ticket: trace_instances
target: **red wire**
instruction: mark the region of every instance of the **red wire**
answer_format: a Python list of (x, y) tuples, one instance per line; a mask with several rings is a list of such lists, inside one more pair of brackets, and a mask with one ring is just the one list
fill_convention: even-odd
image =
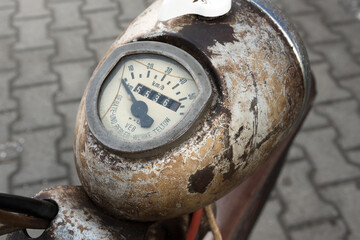
[(193, 213), (191, 222), (186, 238), (186, 240), (195, 240), (199, 227), (202, 215), (203, 209), (199, 209)]

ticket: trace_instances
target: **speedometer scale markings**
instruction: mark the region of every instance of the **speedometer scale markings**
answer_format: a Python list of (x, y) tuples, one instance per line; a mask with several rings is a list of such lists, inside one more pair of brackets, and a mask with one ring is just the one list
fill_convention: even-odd
[[(162, 56), (151, 54), (143, 54), (141, 55), (131, 55), (123, 58), (120, 62), (120, 69), (113, 76), (103, 87), (100, 94), (100, 99), (98, 107), (102, 123), (112, 134), (122, 139), (130, 142), (132, 141), (147, 140), (162, 134), (169, 130), (182, 120), (190, 108), (195, 99), (187, 96), (198, 96), (199, 90), (194, 80), (188, 71), (178, 63), (172, 60)], [(162, 78), (157, 78), (159, 74)]]

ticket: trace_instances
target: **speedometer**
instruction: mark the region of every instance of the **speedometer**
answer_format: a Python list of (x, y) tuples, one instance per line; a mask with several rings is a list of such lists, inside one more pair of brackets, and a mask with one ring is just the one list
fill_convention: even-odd
[(114, 71), (109, 79), (104, 85), (100, 94), (99, 103), (99, 112), (102, 123), (106, 129), (116, 136), (127, 141), (134, 141), (150, 139), (164, 133), (179, 123), (183, 117), (188, 111), (199, 93), (199, 90), (196, 83), (188, 71), (176, 62), (163, 56), (151, 54), (137, 54), (123, 58)]
[(154, 150), (169, 147), (188, 133), (209, 104), (212, 93), (210, 81), (206, 72), (200, 64), (190, 55), (181, 49), (167, 44), (155, 42), (139, 42), (128, 44), (115, 50), (99, 69), (100, 74), (95, 75), (90, 85), (87, 100), (87, 118), (90, 129), (99, 141), (111, 149), (126, 153), (152, 152)]

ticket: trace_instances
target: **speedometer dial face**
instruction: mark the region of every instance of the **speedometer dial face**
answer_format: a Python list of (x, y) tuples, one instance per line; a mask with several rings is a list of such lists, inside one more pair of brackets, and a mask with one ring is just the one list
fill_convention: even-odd
[(135, 54), (123, 57), (106, 79), (101, 89), (98, 104), (98, 112), (103, 126), (115, 136), (127, 142), (133, 142), (147, 140), (157, 137), (165, 133), (179, 123), (186, 115), (200, 92), (196, 82), (188, 71), (181, 65), (177, 62), (167, 57), (155, 54)]
[(89, 129), (93, 136), (109, 150), (122, 156), (131, 158), (148, 157), (163, 153), (168, 149), (175, 147), (182, 141), (191, 136), (195, 128), (210, 105), (213, 89), (208, 74), (200, 63), (188, 53), (179, 48), (165, 43), (150, 41), (141, 41), (125, 44), (113, 50), (99, 67), (91, 80), (86, 97), (86, 117)]

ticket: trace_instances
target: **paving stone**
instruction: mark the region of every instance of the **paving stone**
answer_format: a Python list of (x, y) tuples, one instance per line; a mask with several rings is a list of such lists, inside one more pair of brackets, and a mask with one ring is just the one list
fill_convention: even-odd
[(70, 180), (69, 184), (72, 185), (81, 185), (80, 181), (78, 177), (74, 161), (74, 155), (72, 150), (68, 151), (62, 151), (61, 154), (61, 162), (63, 162), (67, 164), (70, 168), (70, 175), (69, 173)]
[(275, 199), (267, 201), (267, 202), (249, 238), (249, 240), (271, 239), (278, 240), (283, 240), (287, 239), (278, 219), (278, 216), (282, 209), (280, 204), (278, 200)]
[(304, 40), (309, 44), (317, 43), (321, 42), (328, 41), (340, 40), (341, 38), (329, 29), (323, 22), (321, 17), (322, 16), (317, 13), (305, 15), (297, 16), (293, 16), (292, 19), (293, 20), (295, 24), (299, 25), (303, 28), (302, 29), (306, 30), (306, 37)]
[(349, 183), (347, 184), (342, 184), (337, 186), (333, 186), (325, 189), (326, 190), (321, 191), (322, 195), (328, 200), (336, 204), (339, 209), (340, 209), (342, 214), (345, 219), (347, 224), (350, 229), (350, 233), (347, 239), (352, 240), (356, 240), (360, 239), (360, 233), (359, 229), (360, 223), (360, 200), (359, 202), (360, 196), (360, 187), (354, 183)]
[(323, 63), (321, 64), (313, 64), (312, 67), (313, 72), (316, 79), (317, 94), (316, 97), (315, 101), (316, 103), (320, 103), (330, 101), (335, 101), (339, 99), (343, 99), (351, 97), (351, 94), (347, 91), (336, 85), (336, 83), (334, 79), (329, 75), (330, 68), (327, 63)]
[(80, 100), (85, 90), (85, 88), (90, 78), (91, 73), (94, 67), (94, 60), (88, 60), (86, 61), (74, 62), (59, 64), (54, 65), (54, 70), (60, 75), (61, 83), (61, 91), (56, 94), (56, 102), (63, 101), (76, 100)]
[(360, 65), (357, 64), (347, 50), (348, 47), (345, 41), (340, 41), (342, 42), (324, 43), (316, 46), (316, 50), (322, 53), (326, 58), (332, 67), (331, 72), (333, 76), (338, 78), (355, 75), (360, 74)]
[[(96, 59), (96, 63), (98, 63), (104, 56), (107, 51), (110, 48), (111, 44), (115, 41), (115, 37), (114, 39), (103, 40), (94, 42), (89, 42), (89, 48), (90, 48), (95, 51)], [(120, 31), (119, 34), (120, 36)]]
[(360, 75), (349, 79), (345, 80), (339, 82), (340, 85), (346, 88), (353, 93), (353, 96), (358, 99), (359, 102), (360, 100)]
[(324, 17), (324, 20), (328, 23), (333, 23), (346, 22), (354, 19), (355, 18), (338, 3), (342, 1), (336, 0), (325, 0), (327, 1), (319, 0), (312, 0), (312, 4), (316, 5), (321, 11)]
[(14, 84), (17, 86), (26, 86), (34, 84), (44, 83), (49, 82), (53, 82), (57, 81), (57, 77), (55, 73), (51, 71), (50, 64), (50, 58), (55, 52), (55, 50), (50, 48), (46, 48), (44, 49), (40, 49), (28, 51), (23, 51), (17, 52), (13, 55), (17, 60), (19, 64), (19, 68), (18, 70), (20, 73)]
[(350, 179), (360, 175), (360, 170), (352, 165), (347, 163), (344, 157), (337, 147), (334, 142), (339, 138), (333, 128), (326, 128), (324, 129), (315, 130), (307, 132), (300, 132), (296, 138), (296, 143), (299, 144), (306, 149), (307, 153), (311, 156), (312, 163), (314, 164), (316, 170), (314, 173), (314, 179), (317, 184), (325, 184), (332, 183), (337, 181)]
[(341, 0), (340, 5), (342, 5), (343, 8), (354, 17), (355, 20), (360, 20), (360, 1), (358, 0)]
[(348, 152), (346, 153), (351, 162), (355, 163), (359, 165), (360, 165), (360, 149), (356, 150), (350, 151), (346, 151)]
[(12, 181), (13, 185), (29, 184), (31, 182), (42, 181), (48, 179), (55, 179), (59, 178), (66, 177), (67, 173), (66, 168), (58, 163), (56, 147), (56, 143), (57, 139), (61, 136), (61, 128), (55, 128), (32, 132), (26, 132), (16, 135), (17, 138), (24, 138), (23, 149), (23, 153), (21, 159), (21, 169), (13, 176)]
[(119, 28), (123, 31), (127, 28), (132, 21), (133, 19), (128, 20), (124, 19), (123, 19), (119, 21)]
[(89, 35), (89, 39), (90, 41), (102, 39), (106, 39), (110, 38), (115, 40), (118, 35), (120, 35), (121, 31), (118, 27), (116, 21), (115, 21), (117, 14), (118, 16), (118, 11), (115, 9), (109, 9), (111, 10), (106, 10), (102, 11), (92, 12), (85, 15), (88, 20), (89, 20), (91, 28), (91, 34)]
[(50, 2), (49, 4), (49, 8), (53, 11), (54, 17), (54, 21), (52, 24), (51, 29), (54, 30), (64, 29), (78, 27), (85, 27), (87, 24), (80, 14), (80, 6), (82, 5), (82, 1), (77, 0), (74, 0), (70, 1), (62, 1)]
[(290, 21), (293, 25), (295, 31), (297, 32), (304, 43), (307, 50), (307, 42), (305, 41), (307, 37), (307, 33), (304, 30), (301, 25), (300, 25), (294, 20), (291, 18), (296, 16), (298, 15), (292, 15), (288, 16), (288, 17)]
[(360, 54), (360, 40), (359, 42), (360, 36), (360, 26), (359, 22), (354, 22), (352, 23), (348, 23), (334, 26), (333, 28), (335, 31), (340, 32), (344, 35), (346, 39), (350, 44), (350, 52), (354, 54)]
[(45, 18), (37, 18), (29, 20), (18, 20), (13, 23), (18, 28), (19, 36), (19, 41), (15, 45), (15, 50), (23, 50), (37, 48), (52, 47), (54, 44), (53, 40), (48, 37), (47, 30), (47, 26), (51, 21), (50, 16)]
[(315, 8), (307, 3), (306, 0), (276, 0), (275, 3), (284, 11), (289, 15), (291, 14), (295, 14), (309, 12), (315, 12), (316, 10)]
[(85, 0), (84, 7), (83, 5), (82, 9), (84, 12), (93, 11), (97, 11), (105, 9), (112, 9), (117, 8), (117, 4), (114, 2), (110, 0), (101, 0), (103, 1), (95, 0)]
[(146, 6), (145, 2), (142, 0), (114, 0), (120, 3), (120, 6), (122, 10), (121, 13), (123, 14), (119, 15), (119, 21), (122, 22), (124, 21), (122, 20), (131, 20), (131, 21), (143, 11), (145, 10)]
[(14, 79), (15, 75), (15, 72), (0, 72), (0, 111), (9, 110), (13, 109), (16, 107), (16, 103), (12, 98), (11, 100), (9, 92), (10, 86), (10, 82)]
[(324, 106), (317, 109), (321, 112), (325, 114), (330, 117), (335, 124), (338, 129), (340, 133), (337, 140), (343, 148), (352, 148), (360, 146), (360, 117), (358, 113), (359, 107), (359, 103), (353, 99), (349, 101), (337, 102), (330, 105)]
[(1, 162), (0, 160), (0, 192), (2, 193), (6, 193), (10, 191), (9, 186), (10, 188), (10, 185), (8, 179), (9, 174), (13, 173), (16, 169), (17, 168), (17, 164), (15, 161)]
[(15, 30), (11, 25), (10, 20), (11, 22), (11, 16), (15, 11), (15, 9), (10, 8), (6, 8), (4, 9), (0, 9), (0, 37), (6, 36), (10, 36), (15, 34)]
[(30, 0), (32, 1), (26, 0), (18, 0), (18, 11), (16, 15), (15, 19), (20, 18), (29, 18), (45, 16), (49, 16), (50, 14), (49, 9), (48, 11), (45, 7), (45, 0)]
[(307, 54), (308, 52), (308, 57), (310, 61), (310, 63), (315, 63), (319, 62), (324, 61), (324, 59), (322, 55), (316, 52), (311, 48), (313, 47), (307, 46), (306, 45)]
[[(16, 118), (17, 117), (17, 113), (15, 112), (8, 112), (4, 113), (1, 113), (0, 116), (0, 144), (4, 144), (6, 142), (10, 139), (9, 126)], [(1, 166), (0, 168), (1, 170)]]
[(54, 85), (45, 85), (36, 87), (16, 89), (13, 94), (19, 99), (20, 111), (20, 120), (15, 123), (13, 130), (18, 131), (23, 131), (35, 128), (47, 127), (57, 125), (61, 123), (60, 117), (54, 114), (53, 102), (53, 98), (54, 94), (58, 91), (58, 86)]
[(15, 194), (23, 196), (32, 197), (38, 193), (42, 190), (53, 187), (58, 186), (68, 185), (68, 181), (67, 179), (53, 180), (49, 181), (46, 179), (44, 179), (39, 182), (34, 183), (32, 182), (28, 182), (16, 187), (14, 187), (13, 194)]
[(54, 32), (50, 35), (56, 39), (58, 51), (57, 55), (53, 58), (53, 62), (57, 63), (60, 62), (64, 62), (76, 60), (80, 60), (93, 57), (93, 53), (89, 50), (88, 50), (86, 45), (85, 38), (89, 31), (83, 27), (79, 29), (73, 29), (65, 31)]
[(68, 149), (72, 149), (74, 140), (74, 129), (76, 121), (76, 115), (78, 110), (79, 102), (75, 102), (73, 103), (59, 104), (57, 108), (60, 113), (65, 117), (65, 121), (64, 121), (66, 128), (64, 132), (64, 135), (60, 142), (60, 148), (61, 150)]
[(320, 199), (310, 181), (309, 176), (311, 169), (310, 164), (306, 161), (299, 161), (296, 162), (285, 164), (284, 168), (279, 177), (277, 189), (287, 207), (285, 212), (280, 216), (284, 219), (284, 223), (288, 226), (291, 226), (307, 222), (307, 221), (320, 219), (328, 217), (334, 217), (337, 213), (333, 207)]
[(19, 139), (16, 141), (8, 141), (1, 143), (0, 144), (0, 163), (14, 160), (18, 158), (21, 154), (23, 150), (23, 139)]
[(310, 110), (310, 111), (306, 118), (304, 124), (303, 122), (302, 130), (311, 129), (327, 126), (329, 125), (329, 121), (325, 118), (327, 117), (322, 116), (315, 112), (314, 106), (312, 110)]
[(15, 6), (15, 1), (11, 0), (1, 0), (0, 3), (0, 8), (4, 8), (13, 7)]
[(15, 68), (15, 61), (11, 58), (10, 53), (11, 47), (14, 42), (15, 42), (15, 38), (11, 37), (9, 38), (0, 38), (0, 70), (8, 69), (12, 69)]
[(305, 156), (303, 149), (301, 149), (301, 147), (295, 144), (292, 144), (289, 150), (287, 158), (287, 161), (303, 159)]
[(302, 240), (306, 239), (321, 240), (333, 240), (346, 239), (346, 227), (345, 223), (340, 220), (330, 220), (323, 223), (318, 224), (309, 226), (303, 229), (302, 229), (291, 231), (291, 236), (293, 240)]

